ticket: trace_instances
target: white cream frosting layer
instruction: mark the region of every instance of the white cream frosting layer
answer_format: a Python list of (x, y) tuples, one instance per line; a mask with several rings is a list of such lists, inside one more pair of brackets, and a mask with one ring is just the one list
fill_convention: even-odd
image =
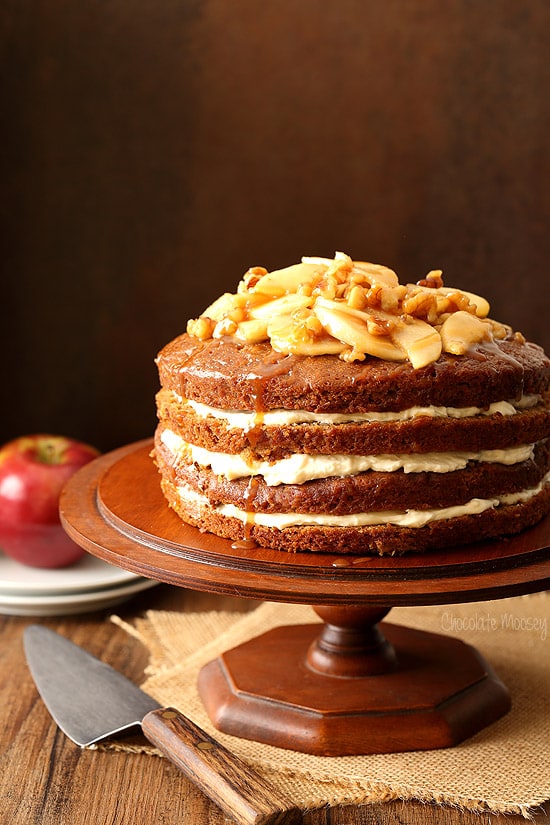
[[(295, 526), (361, 527), (388, 524), (411, 528), (419, 528), (435, 521), (456, 518), (462, 516), (479, 514), (502, 505), (509, 505), (527, 501), (541, 492), (550, 479), (550, 472), (537, 487), (516, 493), (488, 499), (473, 499), (463, 505), (436, 509), (421, 510), (366, 512), (347, 515), (288, 513), (257, 513), (245, 511), (230, 504), (222, 505), (212, 508), (223, 516), (237, 518), (245, 523), (280, 529)], [(211, 506), (207, 498), (196, 492), (186, 485), (180, 485), (178, 489), (178, 494), (187, 506), (195, 504), (198, 508)]]
[(255, 460), (243, 454), (228, 454), (210, 451), (187, 442), (171, 430), (165, 429), (161, 436), (162, 442), (177, 459), (196, 463), (203, 467), (210, 467), (215, 474), (223, 476), (229, 480), (246, 477), (261, 475), (268, 486), (284, 484), (300, 484), (313, 479), (349, 476), (370, 470), (380, 472), (394, 472), (402, 469), (405, 473), (425, 472), (446, 473), (465, 468), (469, 461), (486, 462), (512, 465), (532, 458), (534, 445), (530, 444), (505, 449), (468, 452), (370, 455), (347, 455), (343, 454), (323, 455), (294, 454), (290, 457), (273, 462)]
[(440, 406), (415, 406), (399, 412), (333, 413), (319, 413), (297, 410), (273, 410), (257, 412), (219, 409), (191, 400), (186, 402), (200, 418), (212, 417), (225, 422), (229, 428), (242, 430), (246, 432), (259, 426), (280, 426), (304, 423), (325, 424), (330, 425), (348, 423), (407, 421), (421, 416), (456, 419), (499, 414), (506, 416), (513, 415), (519, 411), (536, 406), (540, 401), (540, 396), (528, 395), (517, 401), (507, 401), (495, 402), (486, 408), (472, 407), (459, 408)]

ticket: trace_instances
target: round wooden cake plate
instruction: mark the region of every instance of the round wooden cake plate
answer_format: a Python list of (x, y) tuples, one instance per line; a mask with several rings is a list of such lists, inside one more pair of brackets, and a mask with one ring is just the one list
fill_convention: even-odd
[(327, 755), (382, 753), (453, 746), (500, 718), (511, 707), (508, 692), (490, 666), (474, 648), (457, 639), (381, 621), (392, 606), (440, 604), (481, 601), (535, 592), (550, 587), (550, 518), (514, 538), (401, 557), (366, 557), (308, 553), (288, 554), (259, 547), (241, 546), (183, 524), (168, 506), (160, 489), (158, 472), (150, 456), (152, 442), (146, 440), (104, 455), (82, 468), (63, 489), (60, 510), (63, 523), (70, 536), (93, 555), (146, 577), (188, 588), (271, 601), (311, 604), (324, 623), (277, 627), (225, 653), (201, 670), (198, 689), (210, 717), (217, 728), (233, 735), (312, 754)]

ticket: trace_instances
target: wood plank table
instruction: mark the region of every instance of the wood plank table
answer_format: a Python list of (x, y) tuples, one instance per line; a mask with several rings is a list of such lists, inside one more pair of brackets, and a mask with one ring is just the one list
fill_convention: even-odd
[[(162, 584), (113, 610), (73, 616), (42, 619), (0, 616), (0, 822), (12, 825), (190, 825), (222, 825), (226, 820), (223, 814), (165, 759), (130, 753), (81, 750), (58, 730), (39, 697), (26, 665), (22, 644), (22, 633), (26, 626), (37, 621), (62, 633), (119, 669), (138, 683), (142, 681), (147, 655), (140, 643), (107, 619), (111, 611), (130, 621), (147, 609), (190, 611), (217, 609), (244, 611), (256, 606), (258, 602), (198, 592)], [(522, 817), (467, 813), (431, 805), (395, 802), (374, 805), (339, 807), (304, 814), (304, 825), (395, 825), (406, 823), (410, 825), (526, 825)], [(550, 809), (535, 816), (536, 825), (550, 822)]]

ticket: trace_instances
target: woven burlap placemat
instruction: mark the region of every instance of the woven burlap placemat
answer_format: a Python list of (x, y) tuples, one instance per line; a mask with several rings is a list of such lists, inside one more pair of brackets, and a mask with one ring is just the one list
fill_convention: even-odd
[[(221, 734), (210, 723), (197, 692), (197, 676), (202, 665), (228, 649), (275, 626), (319, 621), (309, 606), (264, 603), (248, 614), (224, 612), (184, 613), (150, 611), (130, 626), (117, 617), (111, 619), (142, 641), (151, 655), (143, 688), (164, 705), (174, 705), (275, 784), (304, 809), (341, 804), (362, 804), (394, 800), (413, 800), (457, 806), (471, 811), (520, 814), (529, 819), (550, 796), (550, 645), (547, 626), (550, 598), (546, 593), (484, 603), (392, 609), (390, 622), (458, 637), (475, 646), (487, 659), (510, 690), (513, 706), (510, 713), (457, 747), (430, 751), (346, 757), (317, 757)], [(158, 754), (154, 748), (145, 746), (137, 748), (144, 753)], [(109, 744), (114, 749), (130, 749), (121, 742)]]

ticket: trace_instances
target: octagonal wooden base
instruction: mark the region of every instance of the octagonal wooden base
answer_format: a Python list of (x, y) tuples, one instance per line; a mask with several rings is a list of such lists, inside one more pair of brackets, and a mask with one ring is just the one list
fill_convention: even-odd
[(510, 709), (510, 700), (506, 689), (475, 649), (456, 639), (383, 622), (371, 635), (365, 649), (349, 644), (349, 627), (345, 629), (343, 645), (333, 644), (340, 631), (334, 624), (325, 625), (321, 633), (319, 624), (278, 627), (225, 653), (202, 669), (199, 678), (199, 692), (210, 717), (217, 728), (227, 733), (272, 745), (317, 755), (369, 754), (442, 748), (455, 745), (499, 718)]

